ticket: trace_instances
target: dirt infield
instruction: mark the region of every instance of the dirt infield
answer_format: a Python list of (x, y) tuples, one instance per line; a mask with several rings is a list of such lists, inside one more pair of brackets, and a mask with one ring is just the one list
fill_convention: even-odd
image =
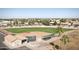
[(39, 36), (39, 37), (51, 34), (52, 33), (42, 32), (23, 32), (25, 33), (20, 33), (17, 35), (29, 36), (35, 36), (33, 35), (38, 36)]

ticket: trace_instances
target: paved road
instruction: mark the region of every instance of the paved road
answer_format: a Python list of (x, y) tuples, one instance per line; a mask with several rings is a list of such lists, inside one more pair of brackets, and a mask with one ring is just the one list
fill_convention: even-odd
[[(11, 27), (1, 27), (1, 29), (5, 29), (12, 28), (33, 28), (37, 27), (38, 29), (38, 27), (49, 28), (57, 28), (59, 26), (15, 26)], [(65, 26), (61, 28), (70, 29), (79, 29), (79, 27), (69, 26), (71, 27), (67, 26)]]
[(24, 46), (22, 47), (21, 47), (13, 49), (11, 50), (31, 50), (31, 49), (25, 46)]
[(3, 43), (4, 39), (4, 36), (0, 31), (0, 50), (5, 50), (10, 49)]

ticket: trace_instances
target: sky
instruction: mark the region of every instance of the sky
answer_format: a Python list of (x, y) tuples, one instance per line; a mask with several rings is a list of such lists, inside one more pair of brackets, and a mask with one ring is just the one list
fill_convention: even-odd
[(36, 18), (34, 17), (39, 18), (49, 18), (51, 17), (54, 18), (52, 17), (57, 18), (61, 18), (68, 17), (66, 18), (73, 17), (79, 17), (79, 8), (0, 8), (0, 18)]

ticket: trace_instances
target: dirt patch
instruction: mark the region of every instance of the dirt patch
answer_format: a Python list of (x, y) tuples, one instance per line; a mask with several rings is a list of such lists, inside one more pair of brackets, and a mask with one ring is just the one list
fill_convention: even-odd
[(72, 31), (64, 33), (63, 35), (66, 34), (69, 38), (69, 43), (67, 43), (66, 45), (62, 44), (64, 43), (59, 40), (54, 41), (53, 43), (60, 46), (61, 48), (61, 50), (79, 50), (79, 30), (72, 30)]

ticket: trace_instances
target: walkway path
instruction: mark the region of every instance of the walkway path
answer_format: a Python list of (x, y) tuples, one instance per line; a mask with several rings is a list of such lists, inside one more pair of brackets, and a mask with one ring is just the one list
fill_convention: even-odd
[[(41, 25), (43, 26), (19, 26), (7, 27), (0, 27), (2, 29), (15, 28), (33, 28), (37, 27), (38, 29), (38, 27), (49, 28), (57, 28), (59, 26), (47, 26)], [(62, 25), (62, 28), (71, 29), (79, 29), (79, 27), (69, 26), (71, 27), (67, 26), (65, 26), (63, 27)]]

